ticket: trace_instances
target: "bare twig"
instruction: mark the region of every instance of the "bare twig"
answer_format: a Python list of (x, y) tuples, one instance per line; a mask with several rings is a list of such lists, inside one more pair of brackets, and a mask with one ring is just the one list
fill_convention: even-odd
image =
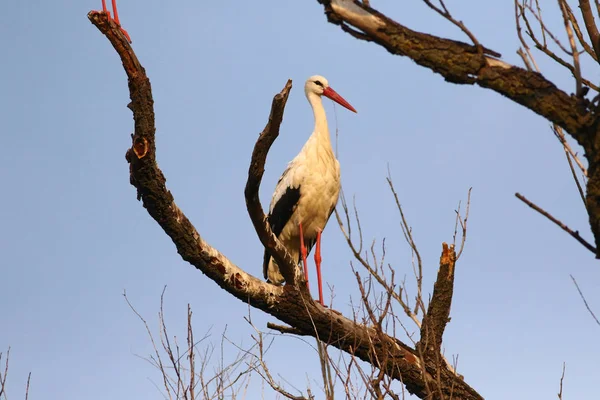
[(577, 282), (574, 277), (571, 274), (570, 276), (580, 296), (583, 301), (586, 308), (593, 318), (598, 325), (600, 326), (600, 321), (593, 312), (588, 304), (586, 299), (581, 290)]
[(457, 230), (459, 224), (461, 228), (461, 243), (458, 252), (456, 256), (456, 260), (459, 259), (463, 251), (466, 242), (467, 226), (470, 208), (470, 204), (471, 194), (472, 188), (469, 188), (466, 209), (464, 218), (461, 216), (460, 209), (461, 204), (459, 203), (458, 209), (455, 211), (456, 213), (455, 227), (453, 241), (453, 245), (456, 246), (456, 242)]
[(563, 20), (565, 28), (569, 41), (571, 47), (571, 51), (573, 59), (573, 74), (575, 78), (576, 84), (576, 88), (575, 92), (578, 97), (583, 97), (581, 67), (579, 57), (579, 53), (576, 45), (572, 27), (571, 26), (571, 22), (566, 5), (566, 0), (559, 0), (559, 5), (563, 16)]
[(588, 0), (579, 0), (579, 7), (580, 7), (584, 22), (586, 28), (591, 42), (597, 56), (600, 57), (600, 34), (596, 25), (590, 4)]
[[(10, 347), (9, 347), (6, 353), (6, 358), (4, 370), (4, 373), (0, 373), (0, 397), (4, 395), (5, 399), (7, 398), (6, 391), (6, 383), (9, 367), (10, 351)], [(0, 363), (2, 359), (2, 354), (0, 351)]]
[(542, 209), (529, 200), (519, 193), (515, 193), (514, 195), (530, 207), (538, 212), (553, 222), (583, 245), (585, 247), (596, 255), (596, 248), (590, 244), (585, 240), (581, 237), (578, 231), (574, 231), (546, 211)]
[(430, 0), (422, 0), (426, 5), (435, 11), (440, 15), (462, 30), (469, 38), (473, 43), (477, 50), (479, 54), (483, 54), (483, 48), (475, 36), (466, 26), (463, 22), (455, 19), (451, 14), (447, 8), (443, 0), (438, 0), (441, 6), (437, 6)]
[(265, 355), (266, 351), (264, 343), (263, 332), (258, 329), (252, 322), (250, 318), (244, 317), (250, 326), (254, 329), (255, 333), (252, 337), (255, 342), (255, 348), (257, 349), (258, 355), (248, 350), (247, 354), (253, 357), (260, 368), (254, 369), (272, 389), (286, 398), (292, 400), (311, 400), (310, 397), (296, 396), (285, 390), (280, 384), (276, 382), (271, 373), (265, 360)]
[(557, 125), (553, 125), (552, 128), (557, 138), (561, 143), (570, 157), (574, 160), (578, 167), (581, 171), (583, 175), (587, 178), (588, 174), (587, 168), (584, 166), (577, 153), (575, 153), (571, 147), (566, 139), (563, 129)]
[(564, 2), (564, 6), (565, 6), (569, 16), (569, 20), (571, 21), (576, 36), (580, 44), (587, 54), (592, 57), (596, 61), (598, 61), (598, 57), (595, 52), (590, 45), (585, 39), (580, 28), (579, 23), (572, 10), (568, 3)]
[(522, 34), (522, 28), (520, 23), (521, 15), (525, 12), (522, 5), (519, 4), (519, 0), (514, 0), (515, 8), (515, 18), (517, 34), (522, 46), (517, 53), (521, 56), (528, 70), (530, 71), (534, 70), (539, 72), (539, 68), (531, 52), (531, 50), (524, 38)]
[(416, 270), (414, 271), (417, 284), (417, 292), (415, 308), (415, 314), (418, 314), (418, 308), (425, 314), (425, 305), (423, 299), (422, 283), (423, 279), (423, 273), (422, 260), (412, 234), (412, 230), (407, 221), (397, 194), (394, 187), (390, 172), (388, 167), (388, 176), (386, 179), (391, 190), (398, 210), (401, 218), (401, 228), (406, 241), (409, 245), (413, 253), (417, 258)]
[[(596, 91), (600, 91), (600, 87), (587, 79), (583, 78), (579, 70), (579, 65), (573, 65), (565, 60), (550, 49), (546, 43), (541, 43), (535, 34), (527, 16), (526, 10), (530, 11), (532, 15), (536, 18), (546, 32), (550, 32), (545, 27), (541, 19), (533, 10), (530, 5), (523, 5), (519, 4), (518, 0), (515, 0), (515, 6), (517, 9), (516, 15), (517, 19), (517, 32), (523, 45), (525, 43), (520, 32), (521, 27), (518, 19), (521, 19), (525, 22), (526, 30), (528, 35), (532, 40), (536, 48), (570, 71), (577, 80)], [(553, 39), (565, 53), (572, 57), (578, 57), (578, 52), (568, 51), (552, 36)], [(581, 90), (576, 94), (581, 95)]]
[(567, 363), (563, 362), (562, 374), (561, 374), (559, 390), (558, 397), (559, 400), (562, 400), (563, 388), (563, 382), (565, 374), (566, 364)]

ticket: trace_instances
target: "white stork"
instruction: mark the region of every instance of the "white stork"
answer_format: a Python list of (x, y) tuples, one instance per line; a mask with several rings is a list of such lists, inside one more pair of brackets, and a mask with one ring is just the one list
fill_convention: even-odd
[[(316, 242), (315, 259), (318, 280), (319, 302), (323, 305), (320, 246), (321, 234), (337, 203), (340, 189), (340, 167), (332, 148), (325, 111), (322, 104), (321, 96), (325, 96), (354, 112), (354, 108), (328, 85), (328, 81), (324, 77), (316, 75), (309, 78), (305, 84), (305, 94), (313, 109), (315, 124), (314, 131), (297, 156), (290, 162), (277, 183), (270, 206), (268, 220), (274, 233), (286, 248), (294, 260), (302, 261), (306, 280), (308, 286), (308, 275), (306, 257)], [(263, 269), (264, 277), (271, 283), (281, 285), (284, 281), (277, 264), (267, 251), (265, 251)]]

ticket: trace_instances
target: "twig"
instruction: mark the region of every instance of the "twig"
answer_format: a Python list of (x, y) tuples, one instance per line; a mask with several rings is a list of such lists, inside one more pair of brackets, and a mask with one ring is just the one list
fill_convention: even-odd
[(596, 248), (590, 244), (580, 236), (579, 232), (571, 230), (570, 228), (550, 214), (536, 205), (519, 193), (515, 193), (515, 196), (526, 204), (530, 207), (538, 212), (560, 227), (563, 230), (569, 234), (589, 250), (595, 254), (596, 254)]
[(556, 136), (570, 156), (574, 160), (581, 171), (586, 178), (588, 177), (588, 172), (586, 167), (584, 166), (577, 153), (574, 152), (566, 139), (563, 129), (559, 126), (553, 123), (552, 129)]
[[(6, 359), (5, 363), (4, 374), (0, 373), (0, 396), (4, 395), (6, 399), (7, 398), (6, 393), (6, 387), (5, 389), (6, 384), (7, 376), (9, 368), (10, 348), (11, 347), (9, 347), (6, 353)], [(2, 354), (0, 351), (0, 362), (2, 359)]]
[[(529, 9), (537, 19), (537, 16), (531, 9), (518, 4), (518, 0), (515, 0), (516, 7), (518, 7), (521, 12), (516, 14), (525, 22), (527, 33), (532, 40), (536, 48), (570, 71), (576, 78), (577, 76), (576, 66), (572, 65), (556, 54), (544, 44), (539, 41), (535, 34), (525, 13), (525, 9)], [(596, 91), (600, 91), (600, 87), (587, 79), (583, 78), (580, 73), (579, 75), (582, 83)], [(517, 18), (517, 30), (519, 34), (520, 26)], [(572, 54), (567, 51), (568, 56)], [(523, 39), (521, 43), (524, 43)]]
[(562, 400), (563, 386), (563, 382), (565, 374), (566, 364), (567, 363), (563, 362), (562, 374), (561, 374), (559, 390), (558, 397), (559, 400)]
[(595, 61), (598, 61), (598, 57), (592, 48), (583, 36), (578, 22), (571, 8), (567, 2), (564, 2), (564, 7), (565, 5), (567, 11), (574, 30), (579, 42), (587, 54), (591, 56)]
[(597, 324), (600, 326), (600, 320), (599, 320), (591, 309), (586, 300), (577, 282), (574, 277), (571, 274), (570, 276), (572, 280), (575, 285), (578, 292), (583, 301), (585, 306)]
[(398, 210), (401, 217), (401, 227), (406, 241), (417, 258), (417, 269), (415, 272), (415, 276), (417, 283), (417, 295), (414, 314), (418, 313), (419, 307), (425, 315), (425, 307), (423, 299), (422, 283), (423, 279), (423, 273), (422, 260), (412, 234), (412, 230), (409, 225), (404, 214), (403, 210), (396, 191), (395, 190), (388, 165), (388, 176), (386, 179), (391, 190)]
[(438, 0), (440, 4), (440, 8), (432, 3), (431, 0), (423, 0), (426, 5), (435, 11), (440, 15), (462, 30), (470, 39), (473, 43), (477, 50), (478, 54), (483, 54), (483, 48), (473, 33), (468, 29), (464, 23), (453, 18), (451, 14), (447, 8), (443, 0)]
[(461, 242), (459, 250), (456, 256), (457, 261), (460, 257), (464, 248), (466, 240), (467, 228), (467, 224), (469, 215), (471, 194), (472, 188), (469, 188), (466, 209), (464, 218), (461, 217), (460, 212), (460, 202), (456, 212), (456, 216), (454, 236), (454, 247), (456, 244), (456, 240), (457, 230), (458, 224), (460, 224), (462, 233), (461, 236)]
[(566, 6), (566, 0), (559, 0), (559, 4), (563, 16), (563, 20), (565, 28), (569, 41), (571, 48), (572, 53), (574, 70), (573, 72), (576, 82), (576, 90), (575, 92), (578, 97), (583, 97), (582, 86), (582, 82), (581, 67), (579, 57), (579, 53), (577, 49), (574, 37), (573, 31)]
[(585, 27), (586, 27), (591, 42), (595, 52), (598, 57), (600, 57), (600, 34), (596, 25), (590, 4), (588, 0), (579, 0), (579, 4), (583, 18)]
[[(522, 45), (525, 50), (519, 49), (517, 52), (522, 58), (528, 70), (531, 71), (535, 69), (535, 71), (539, 72), (539, 68), (531, 52), (531, 50), (527, 43), (523, 37), (522, 32), (522, 28), (520, 22), (522, 14), (525, 12), (523, 8), (524, 7), (519, 4), (519, 0), (514, 0), (515, 6), (515, 19), (517, 34), (520, 41)], [(531, 67), (529, 59), (533, 65), (534, 69)]]

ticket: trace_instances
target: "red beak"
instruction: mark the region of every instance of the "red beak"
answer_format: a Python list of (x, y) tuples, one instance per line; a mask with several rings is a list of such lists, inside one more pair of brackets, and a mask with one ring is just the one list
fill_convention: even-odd
[(323, 95), (332, 100), (351, 111), (357, 113), (357, 111), (344, 99), (336, 92), (330, 87), (328, 87), (323, 90)]

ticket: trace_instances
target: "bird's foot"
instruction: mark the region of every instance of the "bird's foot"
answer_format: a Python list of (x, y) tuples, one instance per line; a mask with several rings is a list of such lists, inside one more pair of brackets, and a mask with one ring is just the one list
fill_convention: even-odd
[(116, 0), (112, 0), (112, 4), (114, 15), (114, 19), (111, 15), (111, 13), (108, 9), (106, 4), (106, 0), (102, 0), (102, 12), (106, 14), (109, 20), (110, 21), (114, 21), (126, 38), (129, 43), (132, 43), (131, 37), (128, 33), (121, 25), (119, 18), (116, 4)]

